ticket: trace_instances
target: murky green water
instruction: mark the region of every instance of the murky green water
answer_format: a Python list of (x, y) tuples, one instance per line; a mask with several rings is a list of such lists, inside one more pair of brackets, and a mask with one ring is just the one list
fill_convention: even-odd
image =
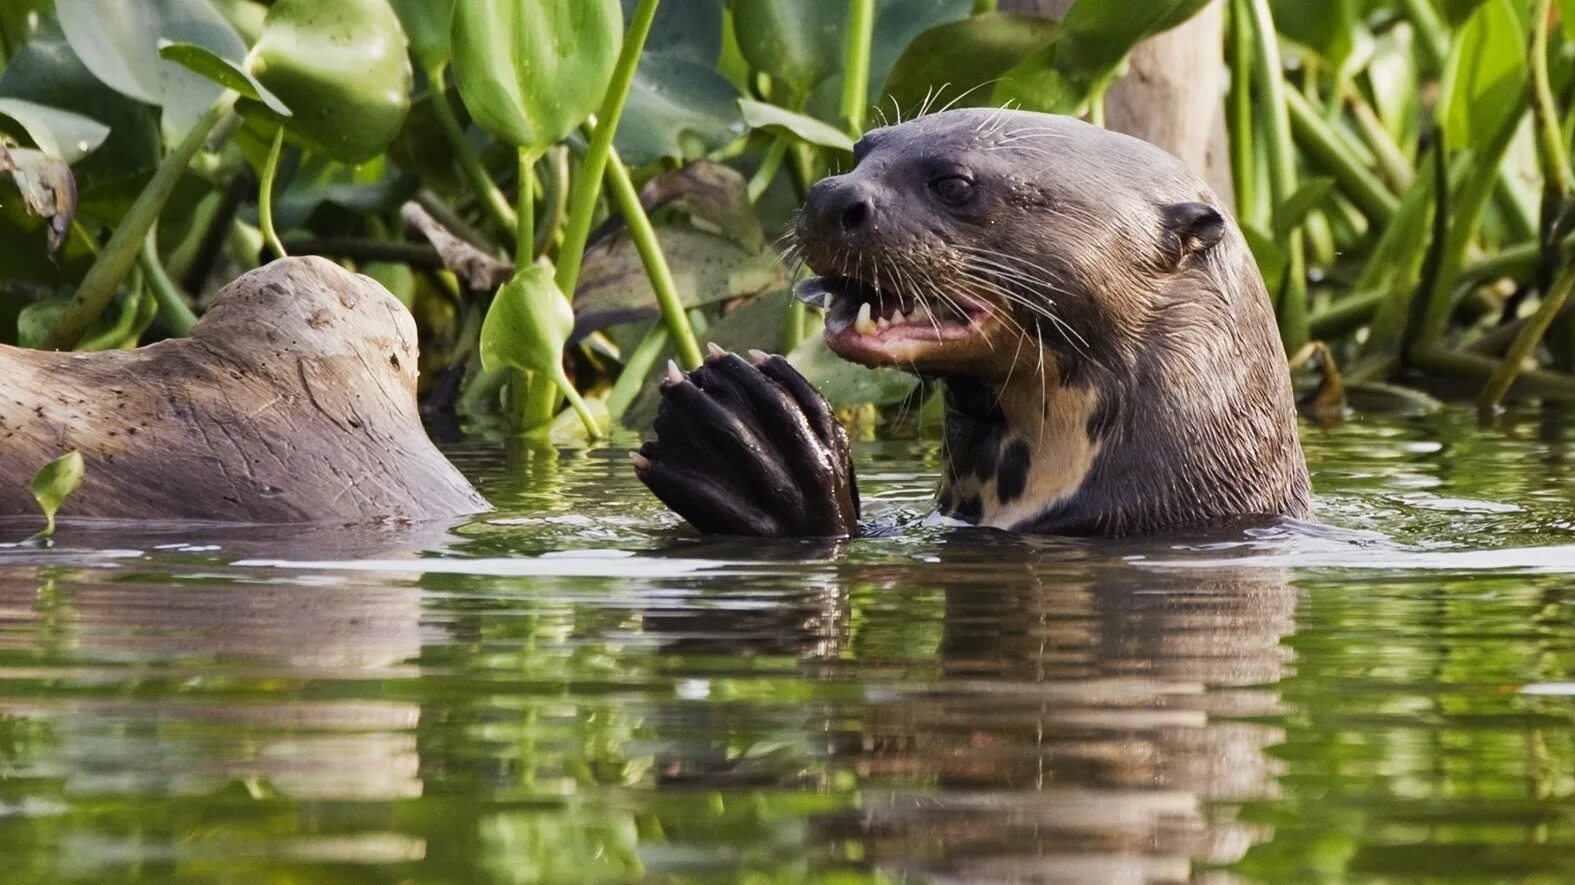
[[(1575, 424), (1529, 415), (1492, 434), (1454, 412), (1423, 418), (1368, 419), (1305, 435), (1326, 520), (1395, 538), (1282, 532), (1116, 545), (922, 529), (842, 547), (686, 540), (632, 479), (622, 450), (532, 459), (512, 477), (487, 453), (459, 454), (501, 511), (452, 530), (293, 531), (133, 526), (70, 529), (54, 552), (0, 548), (0, 880), (563, 882), (1072, 881), (1395, 879), (1575, 880)], [(859, 459), (867, 507), (885, 513), (923, 509), (939, 465), (929, 444), (866, 444)]]

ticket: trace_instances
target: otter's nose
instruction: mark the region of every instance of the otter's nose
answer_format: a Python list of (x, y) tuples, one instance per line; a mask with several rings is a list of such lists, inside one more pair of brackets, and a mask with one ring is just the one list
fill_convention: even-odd
[(816, 224), (827, 230), (835, 230), (844, 235), (860, 233), (869, 225), (874, 215), (874, 205), (872, 196), (863, 186), (836, 177), (821, 180), (810, 189), (806, 198), (806, 211)]

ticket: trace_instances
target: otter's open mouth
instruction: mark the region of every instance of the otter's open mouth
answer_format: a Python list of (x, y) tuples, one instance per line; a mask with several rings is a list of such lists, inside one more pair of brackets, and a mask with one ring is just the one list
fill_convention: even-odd
[(947, 347), (977, 338), (994, 312), (991, 306), (977, 298), (960, 294), (938, 297), (919, 298), (888, 289), (881, 289), (853, 277), (829, 276), (808, 279), (796, 285), (794, 292), (799, 301), (825, 309), (826, 339), (829, 347), (843, 358), (869, 365), (910, 365), (928, 357), (940, 356)]

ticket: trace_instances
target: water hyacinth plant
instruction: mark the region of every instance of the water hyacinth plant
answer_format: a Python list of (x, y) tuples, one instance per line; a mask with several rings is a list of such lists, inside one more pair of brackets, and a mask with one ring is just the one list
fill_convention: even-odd
[[(17, 0), (0, 9), (0, 309), (0, 342), (58, 349), (125, 348), (187, 333), (214, 291), (242, 272), (283, 254), (320, 254), (376, 277), (413, 310), (422, 336), (424, 412), (436, 428), (587, 437), (650, 421), (652, 381), (668, 359), (698, 365), (703, 341), (783, 351), (843, 408), (908, 415), (925, 394), (908, 376), (860, 369), (829, 357), (771, 245), (812, 183), (852, 162), (851, 146), (867, 126), (950, 105), (1009, 105), (1105, 120), (1106, 100), (1136, 46), (1210, 9), (1209, 0), (1076, 0), (343, 0)], [(1575, 10), (1569, 0), (1215, 0), (1230, 88), (1222, 103), (1232, 196), (1271, 290), (1289, 357), (1318, 352), (1325, 381), (1343, 368), (1343, 390), (1396, 391), (1399, 386), (1478, 398), (1488, 417), (1512, 394), (1575, 399), (1575, 274), (1570, 273)], [(1029, 13), (1055, 7), (1060, 21)]]

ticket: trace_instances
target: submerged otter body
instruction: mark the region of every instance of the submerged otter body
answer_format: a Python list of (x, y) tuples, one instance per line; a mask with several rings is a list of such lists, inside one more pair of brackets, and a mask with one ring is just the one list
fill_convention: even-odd
[[(1241, 234), (1207, 186), (1159, 148), (1067, 118), (1021, 112), (970, 109), (947, 112), (871, 133), (860, 142), (853, 171), (821, 181), (810, 192), (792, 248), (820, 277), (799, 286), (800, 298), (826, 309), (826, 342), (840, 356), (866, 365), (899, 367), (942, 382), (946, 400), (946, 471), (937, 510), (965, 522), (1024, 532), (1115, 536), (1152, 533), (1250, 516), (1310, 517), (1309, 482), (1299, 443), (1291, 385), (1264, 285)], [(696, 374), (668, 378), (656, 437), (636, 459), (637, 472), (657, 494), (703, 531), (785, 536), (857, 533), (844, 516), (856, 499), (844, 436), (826, 426), (818, 406), (783, 381), (792, 373), (781, 360), (714, 355)]]

